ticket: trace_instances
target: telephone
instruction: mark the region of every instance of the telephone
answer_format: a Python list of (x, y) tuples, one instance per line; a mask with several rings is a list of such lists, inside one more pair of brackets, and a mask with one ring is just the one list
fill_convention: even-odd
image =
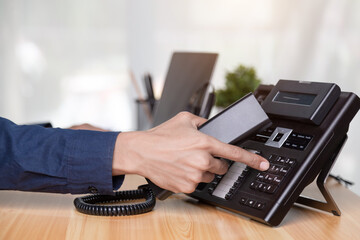
[[(270, 168), (264, 172), (253, 169), (241, 163), (229, 161), (229, 169), (227, 173), (221, 176), (217, 175), (211, 183), (201, 183), (190, 196), (205, 202), (240, 214), (268, 225), (274, 226), (279, 225), (291, 207), (295, 202), (324, 210), (339, 216), (340, 211), (325, 188), (324, 183), (334, 162), (342, 146), (347, 138), (347, 133), (350, 122), (356, 114), (360, 107), (360, 99), (356, 94), (348, 92), (342, 92), (336, 84), (330, 83), (308, 82), (280, 80), (267, 94), (262, 104), (262, 108), (269, 116), (272, 122), (271, 126), (254, 134), (246, 139), (233, 143), (233, 144), (258, 154), (268, 159), (270, 163)], [(317, 183), (327, 202), (325, 203), (299, 196), (305, 187), (312, 182), (319, 175)]]
[[(201, 201), (235, 212), (252, 219), (271, 226), (278, 226), (295, 202), (330, 212), (340, 217), (341, 212), (327, 190), (324, 184), (330, 170), (347, 138), (347, 132), (350, 123), (360, 108), (360, 99), (356, 94), (349, 92), (342, 92), (336, 84), (330, 83), (310, 82), (286, 80), (279, 80), (275, 86), (269, 86), (261, 85), (255, 92), (256, 99), (263, 104), (260, 106), (251, 93), (200, 126), (199, 130), (215, 137), (222, 141), (236, 145), (267, 158), (270, 163), (270, 168), (264, 172), (252, 169), (244, 164), (227, 160), (230, 169), (223, 175), (217, 175), (211, 183), (200, 183), (194, 192), (190, 196)], [(98, 199), (97, 197), (79, 198), (74, 201), (76, 208), (83, 213), (101, 215), (122, 215), (135, 214), (150, 211), (155, 203), (153, 192), (162, 201), (172, 194), (158, 187), (148, 180), (150, 187), (140, 188), (135, 198), (146, 198), (146, 202), (140, 206), (97, 207), (91, 204), (99, 202), (110, 202), (117, 201), (117, 197), (109, 197), (105, 199)], [(307, 198), (300, 195), (304, 188), (316, 178), (318, 186), (326, 201), (322, 202)], [(120, 200), (130, 197), (121, 195)], [(246, 117), (241, 121), (240, 116)]]

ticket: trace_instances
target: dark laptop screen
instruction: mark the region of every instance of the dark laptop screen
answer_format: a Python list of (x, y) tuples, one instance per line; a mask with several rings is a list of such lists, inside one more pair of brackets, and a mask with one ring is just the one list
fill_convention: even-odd
[(188, 110), (188, 107), (190, 100), (194, 95), (198, 91), (209, 83), (218, 54), (214, 53), (202, 53), (180, 52), (175, 52), (173, 54), (166, 78), (161, 98), (155, 112), (153, 126), (156, 126), (166, 121), (182, 111)]

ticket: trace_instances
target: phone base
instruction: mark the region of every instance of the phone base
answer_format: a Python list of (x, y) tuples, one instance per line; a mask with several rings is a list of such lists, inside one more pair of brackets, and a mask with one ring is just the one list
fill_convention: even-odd
[(339, 208), (325, 185), (326, 181), (333, 166), (347, 139), (347, 135), (345, 135), (343, 139), (335, 151), (330, 160), (326, 162), (324, 166), (320, 172), (317, 178), (316, 182), (319, 189), (326, 202), (325, 202), (308, 197), (303, 196), (299, 196), (296, 203), (310, 207), (331, 213), (336, 216), (340, 216), (341, 212)]

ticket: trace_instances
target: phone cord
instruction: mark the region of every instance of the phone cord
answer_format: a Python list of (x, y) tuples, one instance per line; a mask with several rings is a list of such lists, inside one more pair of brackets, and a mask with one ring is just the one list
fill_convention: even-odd
[[(148, 185), (142, 185), (136, 190), (117, 191), (114, 195), (103, 195), (97, 194), (80, 197), (74, 199), (74, 204), (76, 209), (80, 212), (85, 214), (103, 216), (121, 216), (142, 214), (150, 211), (154, 208), (156, 200), (153, 192)], [(99, 204), (109, 204), (134, 200), (137, 199), (145, 199), (145, 201), (140, 203), (123, 205), (112, 205), (108, 206)]]

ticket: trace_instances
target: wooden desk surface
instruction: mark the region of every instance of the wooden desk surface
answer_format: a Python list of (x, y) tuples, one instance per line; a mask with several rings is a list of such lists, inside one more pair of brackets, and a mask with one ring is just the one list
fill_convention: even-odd
[[(19, 192), (15, 191), (0, 191), (0, 239), (106, 239), (228, 239), (318, 239), (360, 239), (360, 197), (333, 180), (329, 180), (327, 184), (343, 214), (340, 218), (330, 214), (295, 206), (289, 212), (280, 226), (273, 228), (248, 219), (236, 214), (198, 202), (183, 194), (174, 195), (165, 201), (157, 201), (154, 211), (141, 215), (135, 216), (105, 217), (85, 215), (77, 212), (73, 206), (73, 199), (77, 196), (69, 195)], [(137, 185), (145, 183), (143, 178), (136, 176), (127, 176), (123, 189), (135, 189)]]

